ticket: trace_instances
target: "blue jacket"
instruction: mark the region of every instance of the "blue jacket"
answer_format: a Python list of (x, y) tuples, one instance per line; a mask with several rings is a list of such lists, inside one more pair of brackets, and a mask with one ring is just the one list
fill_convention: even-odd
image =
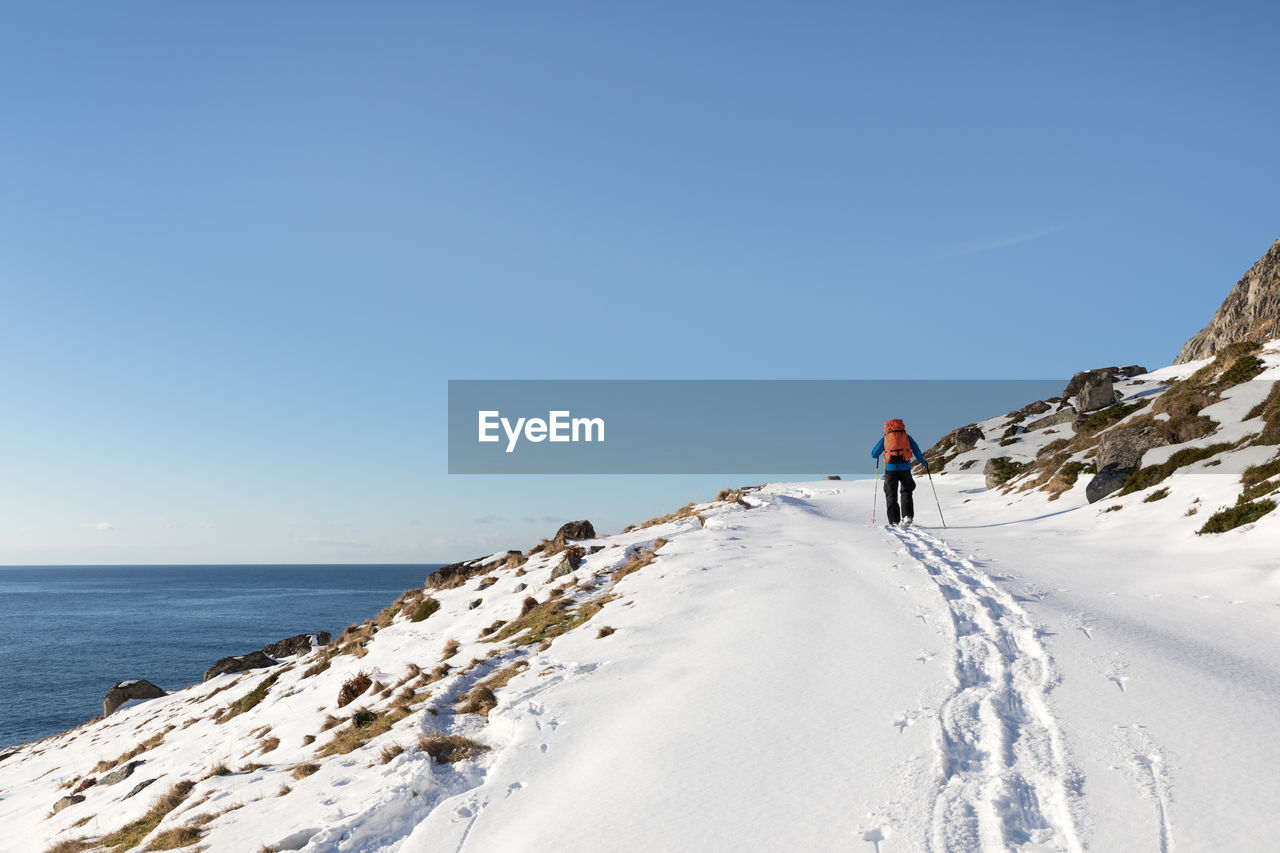
[[(886, 471), (895, 471), (910, 470), (912, 463), (908, 462), (886, 462), (884, 466)], [(914, 439), (908, 434), (908, 439), (916, 460), (923, 464), (925, 459), (924, 454)], [(882, 454), (884, 449), (884, 439), (882, 436), (871, 451), (871, 456), (878, 460)]]

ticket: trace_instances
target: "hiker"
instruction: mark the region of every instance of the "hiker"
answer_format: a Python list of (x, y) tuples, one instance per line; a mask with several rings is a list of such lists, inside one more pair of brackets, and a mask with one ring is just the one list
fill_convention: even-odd
[[(890, 525), (896, 525), (900, 522), (911, 525), (914, 516), (913, 493), (915, 484), (911, 474), (911, 460), (913, 455), (928, 470), (924, 455), (915, 440), (906, 431), (902, 419), (892, 419), (884, 422), (884, 435), (871, 451), (871, 456), (878, 461), (881, 454), (885, 454), (884, 492), (886, 496), (887, 514)], [(899, 504), (899, 493), (901, 493), (901, 510)]]

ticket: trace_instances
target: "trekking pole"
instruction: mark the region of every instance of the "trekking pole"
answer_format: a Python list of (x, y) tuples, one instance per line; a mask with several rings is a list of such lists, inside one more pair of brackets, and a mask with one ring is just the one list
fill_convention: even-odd
[(936, 492), (930, 470), (926, 464), (926, 470), (935, 499), (935, 500), (944, 529), (947, 527)]
[(876, 457), (876, 471), (873, 489), (873, 506), (871, 520), (871, 525), (874, 526), (875, 522), (876, 494), (878, 490), (878, 480), (879, 466), (880, 462), (879, 457)]

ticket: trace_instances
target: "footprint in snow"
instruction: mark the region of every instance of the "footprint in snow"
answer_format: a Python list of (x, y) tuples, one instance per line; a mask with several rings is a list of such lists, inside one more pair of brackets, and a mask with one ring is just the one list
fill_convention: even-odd
[(924, 664), (926, 664), (936, 656), (934, 653), (926, 651), (922, 651), (914, 658)]

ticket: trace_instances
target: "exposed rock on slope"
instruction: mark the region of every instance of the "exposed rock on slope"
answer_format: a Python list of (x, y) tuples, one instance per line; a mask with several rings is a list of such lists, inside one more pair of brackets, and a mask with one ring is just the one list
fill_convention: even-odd
[[(1280, 339), (1264, 346), (1254, 342), (1237, 342), (1222, 347), (1214, 358), (1146, 373), (1134, 373), (1141, 368), (1109, 368), (1077, 374), (1063, 395), (951, 432), (925, 454), (937, 477), (982, 465), (987, 487), (1009, 494), (1038, 490), (1055, 500), (1080, 485), (1089, 504), (1112, 495), (1143, 493), (1143, 499), (1161, 500), (1169, 490), (1155, 488), (1176, 474), (1226, 474), (1235, 487), (1236, 505), (1225, 507), (1206, 523), (1200, 518), (1186, 522), (1207, 533), (1233, 528), (1275, 508), (1275, 497), (1280, 494), (1280, 457), (1274, 448), (1280, 441), (1280, 366)], [(1069, 407), (1049, 416), (1028, 420), (1027, 415), (1084, 395), (1086, 387), (1100, 381), (1118, 399), (1102, 408), (1078, 413)], [(1199, 508), (1188, 507), (1187, 517), (1195, 516)], [(962, 431), (974, 440), (960, 441)]]
[(1179, 364), (1213, 356), (1227, 344), (1246, 340), (1263, 341), (1280, 337), (1280, 238), (1266, 252), (1237, 283), (1215, 314), (1213, 320), (1185, 344), (1174, 363)]

